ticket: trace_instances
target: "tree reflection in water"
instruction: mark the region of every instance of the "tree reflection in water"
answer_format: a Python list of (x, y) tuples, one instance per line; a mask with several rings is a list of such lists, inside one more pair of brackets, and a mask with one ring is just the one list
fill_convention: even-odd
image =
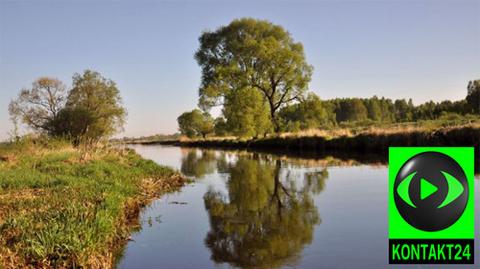
[(288, 168), (282, 168), (282, 161), (265, 155), (251, 154), (238, 154), (236, 161), (228, 162), (221, 156), (217, 156), (218, 164), (230, 175), (226, 183), (228, 195), (210, 188), (204, 197), (205, 206), (209, 215), (211, 229), (206, 236), (205, 243), (212, 253), (211, 258), (217, 263), (228, 263), (233, 266), (245, 268), (274, 268), (289, 264), (295, 264), (303, 248), (312, 242), (315, 225), (320, 223), (319, 214), (311, 195), (316, 194), (323, 190), (328, 173), (326, 169), (319, 172), (308, 172), (303, 174), (304, 182), (299, 182), (297, 178), (303, 175), (293, 174)]
[(214, 151), (201, 150), (203, 151), (192, 150), (188, 150), (182, 157), (181, 168), (181, 172), (185, 175), (190, 177), (201, 178), (205, 175), (209, 174), (214, 172), (216, 168), (216, 157)]

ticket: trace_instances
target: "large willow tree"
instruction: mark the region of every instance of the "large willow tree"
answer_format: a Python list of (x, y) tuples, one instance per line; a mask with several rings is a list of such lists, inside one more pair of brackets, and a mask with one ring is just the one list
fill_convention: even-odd
[(200, 98), (200, 106), (205, 109), (218, 105), (222, 105), (229, 95), (236, 91), (246, 88), (259, 91), (265, 96), (265, 100), (268, 104), (271, 120), (277, 132), (279, 129), (277, 114), (280, 108), (297, 99), (301, 98), (306, 91), (311, 77), (313, 68), (306, 62), (302, 44), (294, 41), (290, 34), (282, 27), (263, 20), (247, 18), (232, 21), (228, 26), (223, 26), (212, 32), (204, 32), (199, 39), (200, 47), (194, 56), (202, 69), (202, 80), (199, 92)]

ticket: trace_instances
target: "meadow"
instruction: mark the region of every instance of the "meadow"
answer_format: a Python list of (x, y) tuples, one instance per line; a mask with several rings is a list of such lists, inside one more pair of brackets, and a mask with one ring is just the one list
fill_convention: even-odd
[(153, 199), (163, 193), (177, 189), (185, 183), (185, 179), (172, 169), (158, 165), (152, 161), (143, 159), (132, 150), (103, 146), (94, 148), (85, 146), (74, 147), (66, 141), (43, 138), (24, 138), (17, 142), (0, 144), (0, 268), (112, 268), (132, 231), (139, 228), (138, 217), (140, 210)]

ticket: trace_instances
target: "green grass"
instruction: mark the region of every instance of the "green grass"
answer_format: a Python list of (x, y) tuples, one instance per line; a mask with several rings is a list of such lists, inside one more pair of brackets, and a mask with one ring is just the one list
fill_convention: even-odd
[(107, 148), (86, 151), (71, 147), (68, 143), (56, 141), (36, 141), (28, 140), (17, 143), (0, 145), (0, 267), (9, 268), (39, 267), (66, 268), (86, 267), (91, 268), (110, 268), (114, 266), (116, 254), (137, 224), (137, 219), (140, 208), (161, 192), (173, 190), (183, 184), (183, 179), (173, 170), (143, 159), (132, 151)]

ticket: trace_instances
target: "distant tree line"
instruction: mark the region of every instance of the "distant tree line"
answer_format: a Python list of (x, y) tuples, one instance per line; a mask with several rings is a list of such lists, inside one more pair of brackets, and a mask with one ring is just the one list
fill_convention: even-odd
[[(280, 26), (267, 21), (245, 18), (234, 21), (211, 32), (205, 32), (199, 37), (200, 47), (194, 56), (202, 69), (202, 80), (199, 92), (199, 109), (184, 113), (178, 117), (179, 129), (181, 133), (190, 137), (205, 137), (212, 134), (219, 136), (230, 135), (249, 137), (263, 136), (271, 132), (294, 131), (316, 128), (332, 128), (345, 123), (390, 123), (437, 119), (441, 117), (471, 114), (480, 114), (480, 80), (471, 81), (468, 85), (467, 97), (460, 101), (427, 102), (416, 107), (410, 99), (394, 100), (375, 96), (371, 98), (340, 98), (329, 100), (322, 100), (312, 92), (307, 91), (313, 68), (306, 61), (302, 44), (294, 41), (288, 32)], [(222, 106), (222, 115), (214, 120), (208, 112), (214, 106)]]
[(286, 107), (280, 112), (284, 131), (295, 131), (314, 128), (323, 128), (334, 127), (342, 123), (366, 123), (370, 122), (377, 123), (389, 123), (412, 122), (423, 120), (434, 120), (448, 116), (452, 117), (470, 114), (480, 114), (478, 104), (479, 97), (473, 98), (471, 96), (480, 94), (480, 87), (470, 90), (466, 99), (458, 101), (448, 101), (436, 102), (430, 101), (417, 106), (413, 104), (412, 99), (407, 100), (403, 99), (394, 100), (382, 97), (382, 98), (375, 96), (371, 98), (339, 98), (322, 101), (316, 95), (312, 94), (304, 101)]
[(31, 88), (21, 90), (17, 98), (11, 101), (8, 109), (15, 126), (21, 122), (38, 133), (54, 137), (61, 137), (70, 139), (76, 144), (83, 142), (95, 142), (108, 137), (112, 135), (123, 127), (127, 112), (123, 106), (119, 90), (114, 82), (101, 76), (98, 72), (87, 70), (82, 74), (74, 74), (71, 89), (67, 90), (65, 84), (56, 78), (42, 77), (33, 82)]
[[(470, 81), (469, 85), (477, 85), (473, 87), (469, 86), (467, 98), (457, 101), (428, 102), (415, 106), (411, 99), (407, 100), (403, 99), (394, 100), (382, 97), (362, 98), (339, 98), (328, 100), (322, 100), (315, 94), (311, 92), (305, 99), (296, 103), (286, 106), (279, 111), (278, 119), (279, 131), (288, 132), (322, 128), (330, 129), (337, 127), (343, 123), (347, 124), (390, 123), (413, 122), (424, 120), (434, 120), (442, 118), (448, 119), (461, 117), (468, 114), (480, 114), (480, 80)], [(199, 114), (204, 115), (200, 118), (179, 122), (181, 133), (190, 137), (213, 135), (219, 136), (234, 135), (248, 137), (257, 137), (273, 132), (273, 126), (269, 120), (268, 109), (252, 101), (249, 105), (237, 106), (233, 109), (224, 107), (223, 114), (214, 120), (208, 113), (195, 110)], [(185, 126), (195, 129), (198, 125), (197, 121), (203, 121), (203, 125), (211, 126), (203, 131), (201, 135), (192, 130), (185, 132)], [(241, 98), (242, 102), (249, 104), (248, 98)], [(188, 112), (181, 115), (192, 113)]]

